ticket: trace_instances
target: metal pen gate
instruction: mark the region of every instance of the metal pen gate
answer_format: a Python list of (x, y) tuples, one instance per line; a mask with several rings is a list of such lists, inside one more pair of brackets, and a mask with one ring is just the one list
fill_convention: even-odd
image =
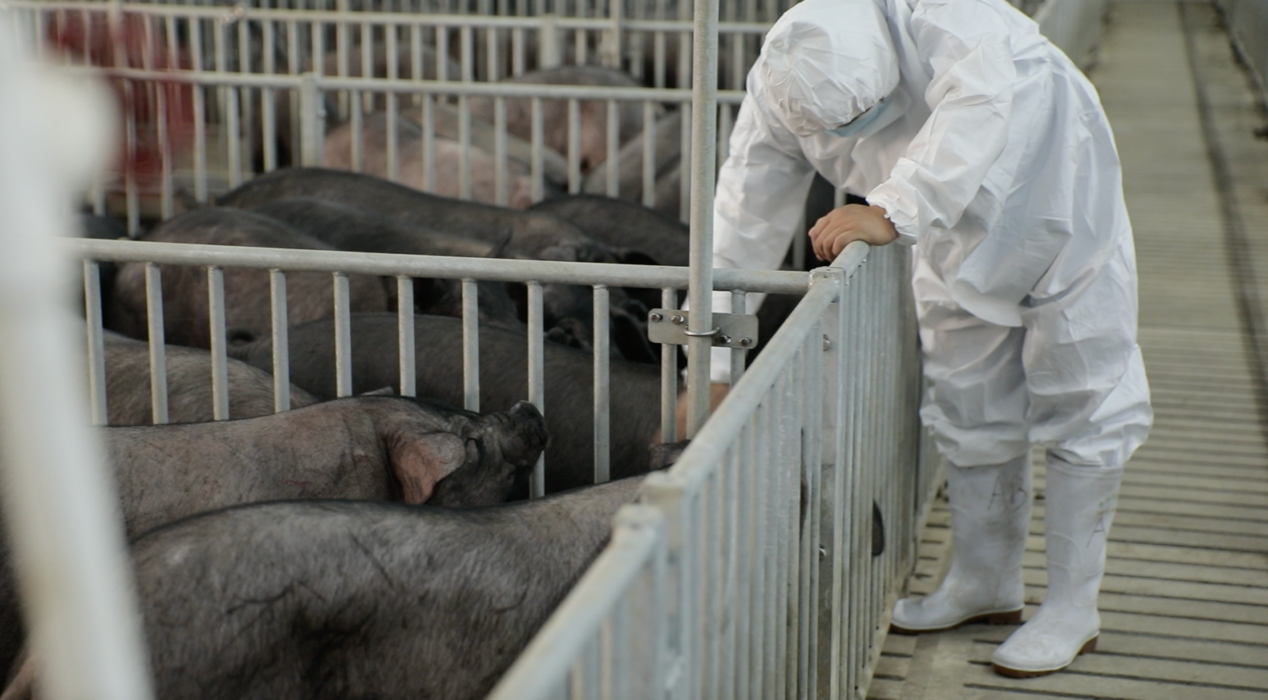
[[(647, 477), (640, 505), (626, 506), (617, 517), (611, 543), (489, 697), (493, 700), (553, 698), (862, 698), (866, 691), (898, 585), (914, 562), (915, 537), (936, 483), (936, 466), (917, 422), (920, 387), (905, 251), (897, 248), (874, 250), (853, 243), (831, 267), (814, 272), (809, 292), (672, 469)], [(875, 558), (868, 545), (873, 501), (886, 513), (887, 548)]]

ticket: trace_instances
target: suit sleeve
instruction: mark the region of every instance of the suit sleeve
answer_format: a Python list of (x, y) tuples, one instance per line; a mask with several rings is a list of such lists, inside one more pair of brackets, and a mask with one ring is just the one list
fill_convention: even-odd
[[(779, 269), (801, 217), (814, 171), (803, 155), (793, 135), (772, 119), (764, 116), (752, 96), (745, 96), (730, 141), (730, 154), (719, 172), (714, 205), (713, 230), (714, 267), (726, 269)], [(714, 349), (711, 361), (711, 380), (722, 383), (729, 382), (729, 349)], [(729, 291), (713, 294), (713, 309), (727, 314), (731, 308)], [(747, 313), (754, 313), (764, 295), (749, 294)]]
[(1013, 87), (1016, 75), (1007, 27), (995, 9), (977, 0), (926, 3), (910, 23), (919, 57), (933, 77), (923, 97), (932, 113), (885, 181), (869, 193), (867, 202), (884, 208), (904, 243), (913, 243), (925, 230), (953, 228), (981, 187), (989, 170), (1006, 147), (1007, 127), (1013, 107)]

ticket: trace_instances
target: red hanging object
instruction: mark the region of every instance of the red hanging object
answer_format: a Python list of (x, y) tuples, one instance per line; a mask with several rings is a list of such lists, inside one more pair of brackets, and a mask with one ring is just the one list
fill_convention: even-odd
[[(176, 74), (189, 65), (176, 48), (174, 56), (165, 48), (176, 43), (163, 41), (162, 29), (147, 23), (147, 18), (138, 14), (121, 13), (117, 22), (101, 12), (85, 13), (73, 12), (56, 12), (51, 18), (47, 37), (49, 44), (62, 52), (76, 65), (88, 64), (105, 69), (108, 81), (118, 100), (123, 118), (115, 170), (133, 177), (140, 183), (153, 182), (163, 172), (165, 140), (168, 154), (173, 157), (183, 152), (193, 137), (192, 85), (173, 79), (158, 78), (130, 79), (110, 74), (110, 69), (144, 69), (152, 73)], [(134, 134), (130, 135), (130, 124), (135, 126)]]

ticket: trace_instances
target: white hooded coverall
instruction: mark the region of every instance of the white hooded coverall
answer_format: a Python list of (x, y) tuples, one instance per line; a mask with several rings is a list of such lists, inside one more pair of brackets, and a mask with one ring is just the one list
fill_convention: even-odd
[[(804, 0), (775, 23), (750, 74), (725, 164), (719, 173), (714, 216), (714, 266), (721, 268), (776, 269), (789, 247), (813, 173), (885, 210), (902, 243), (914, 246), (913, 287), (930, 390), (921, 413), (945, 456), (959, 466), (995, 464), (1022, 456), (1037, 442), (1071, 465), (1118, 468), (1144, 440), (1152, 421), (1148, 387), (1136, 335), (1136, 272), (1131, 229), (1122, 195), (1120, 167), (1110, 129), (1094, 89), (1072, 62), (1044, 38), (1031, 20), (1002, 0)], [(875, 107), (883, 97), (882, 111), (854, 136), (829, 134)], [(714, 359), (714, 381), (726, 381), (727, 362)], [(729, 294), (717, 294), (714, 309), (729, 311)]]

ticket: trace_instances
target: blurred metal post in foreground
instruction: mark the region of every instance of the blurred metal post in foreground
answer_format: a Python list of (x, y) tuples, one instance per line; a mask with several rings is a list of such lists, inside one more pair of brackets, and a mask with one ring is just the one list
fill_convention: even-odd
[(113, 120), (100, 87), (72, 81), (28, 62), (21, 52), (22, 42), (8, 13), (0, 10), (0, 468), (0, 487), (29, 629), (31, 654), (41, 664), (40, 695), (57, 700), (146, 700), (152, 696), (117, 500), (88, 419), (88, 405), (76, 363), (81, 363), (64, 294), (73, 287), (65, 275), (72, 269), (54, 249), (54, 237), (70, 230), (70, 193), (105, 164)]

